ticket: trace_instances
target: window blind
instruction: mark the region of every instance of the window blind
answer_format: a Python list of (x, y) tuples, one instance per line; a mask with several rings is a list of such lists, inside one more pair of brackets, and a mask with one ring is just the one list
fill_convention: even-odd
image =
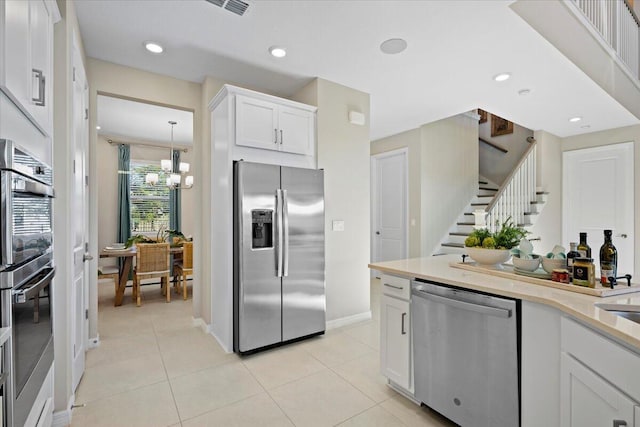
[[(169, 189), (165, 184), (168, 175), (161, 169), (159, 163), (132, 160), (129, 174), (131, 197), (130, 195), (131, 205), (130, 214), (131, 234), (138, 234), (148, 232), (157, 232), (160, 228), (169, 229)], [(150, 185), (145, 183), (145, 178), (147, 173), (157, 173), (159, 177), (159, 182), (155, 185)]]

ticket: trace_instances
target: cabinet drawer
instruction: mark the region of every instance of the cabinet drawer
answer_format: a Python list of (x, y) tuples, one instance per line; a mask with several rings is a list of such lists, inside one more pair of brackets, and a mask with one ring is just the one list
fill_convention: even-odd
[(634, 399), (640, 402), (640, 355), (629, 350), (621, 345), (614, 342), (572, 319), (563, 316), (561, 320), (561, 350), (568, 353)]
[(382, 274), (382, 291), (384, 295), (394, 296), (406, 300), (410, 300), (410, 279), (386, 274)]

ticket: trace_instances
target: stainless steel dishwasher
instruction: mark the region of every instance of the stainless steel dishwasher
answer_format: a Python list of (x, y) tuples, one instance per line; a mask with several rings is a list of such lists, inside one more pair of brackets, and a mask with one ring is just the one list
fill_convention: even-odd
[(486, 427), (512, 427), (520, 425), (519, 373), (519, 338), (518, 301), (511, 299), (478, 293), (428, 281), (414, 280), (412, 284), (411, 312), (414, 349), (414, 365), (415, 397), (425, 404), (461, 426)]

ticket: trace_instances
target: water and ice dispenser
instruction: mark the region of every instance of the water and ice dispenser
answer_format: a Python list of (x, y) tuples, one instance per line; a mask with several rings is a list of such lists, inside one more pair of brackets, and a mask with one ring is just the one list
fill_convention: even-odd
[(273, 210), (251, 210), (252, 220), (252, 249), (273, 248)]

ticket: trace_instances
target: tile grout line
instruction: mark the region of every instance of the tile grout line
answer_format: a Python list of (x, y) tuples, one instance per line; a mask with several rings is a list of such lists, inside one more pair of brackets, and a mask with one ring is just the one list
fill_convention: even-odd
[[(159, 344), (157, 331), (155, 326), (153, 322), (151, 323), (156, 343), (158, 349), (165, 374), (166, 378), (174, 404), (180, 425), (182, 427), (182, 420), (173, 389), (168, 373), (163, 354), (162, 350)], [(169, 292), (169, 289), (166, 291)]]

